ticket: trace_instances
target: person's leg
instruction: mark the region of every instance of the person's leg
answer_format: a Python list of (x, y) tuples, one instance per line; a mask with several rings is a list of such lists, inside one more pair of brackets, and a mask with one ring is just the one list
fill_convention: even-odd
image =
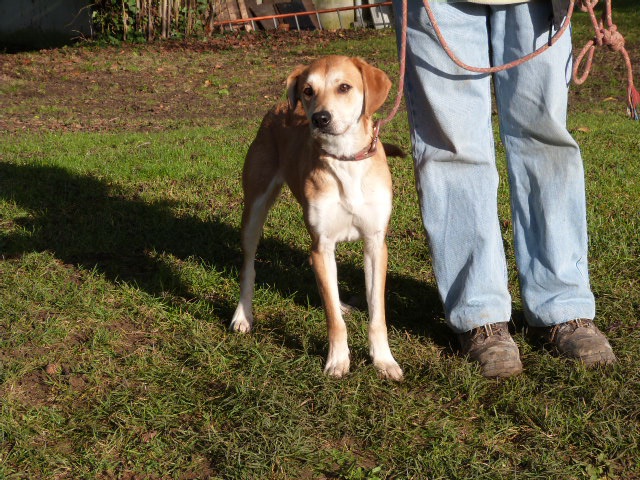
[[(553, 47), (534, 59), (516, 68), (495, 75), (496, 96), (499, 112), (501, 137), (506, 148), (509, 171), (516, 254), (525, 315), (529, 324), (540, 327), (562, 323), (575, 318), (593, 318), (595, 314), (594, 298), (590, 290), (587, 267), (587, 235), (584, 174), (579, 148), (566, 127), (568, 81), (571, 69), (571, 44), (568, 32)], [(508, 7), (496, 8), (491, 23), (495, 62), (502, 63), (524, 55), (548, 40), (551, 6), (540, 1)], [(527, 30), (523, 25), (533, 25)]]
[[(587, 263), (587, 232), (584, 175), (580, 150), (566, 127), (568, 87), (571, 71), (571, 40), (568, 31), (552, 48), (525, 64), (495, 75), (495, 89), (499, 112), (501, 137), (507, 152), (516, 255), (525, 317), (532, 327), (547, 327), (562, 324), (575, 319), (593, 319), (595, 315), (595, 302), (589, 283)], [(544, 2), (531, 2), (505, 7), (492, 8), (490, 29), (494, 64), (505, 63), (525, 55), (549, 40), (551, 5)], [(585, 351), (571, 356), (600, 359), (601, 353), (611, 351), (608, 342), (590, 322), (583, 322), (578, 328), (590, 328), (589, 343)]]
[[(497, 196), (498, 176), (496, 168), (491, 120), (491, 76), (470, 73), (457, 67), (447, 56), (432, 31), (422, 2), (409, 2), (407, 51), (406, 100), (411, 128), (417, 188), (424, 225), (429, 239), (436, 278), (447, 321), (455, 332), (461, 333), (489, 323), (508, 322), (511, 312), (511, 301), (507, 286), (506, 266), (497, 212)], [(448, 43), (462, 60), (472, 64), (489, 65), (489, 42), (487, 24), (488, 6), (468, 3), (449, 4), (433, 2), (432, 7)], [(396, 19), (400, 18), (400, 1), (396, 0)]]
[[(506, 264), (497, 212), (498, 173), (496, 169), (491, 116), (491, 76), (472, 74), (456, 66), (443, 50), (430, 25), (422, 2), (409, 2), (407, 51), (406, 98), (412, 137), (416, 182), (424, 226), (429, 239), (435, 274), (447, 322), (459, 336), (463, 354), (480, 363), (483, 375), (491, 377), (503, 377), (519, 373), (522, 369), (517, 346), (509, 334), (507, 326), (511, 313), (511, 300), (507, 286)], [(432, 7), (447, 41), (464, 62), (477, 65), (489, 65), (489, 41), (487, 23), (488, 7), (471, 3), (446, 4), (433, 2)], [(395, 0), (396, 18), (400, 18), (401, 0)]]

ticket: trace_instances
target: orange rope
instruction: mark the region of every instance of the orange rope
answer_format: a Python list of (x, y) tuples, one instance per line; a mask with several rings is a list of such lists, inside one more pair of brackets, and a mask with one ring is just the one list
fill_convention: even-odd
[(477, 73), (494, 73), (512, 68), (522, 64), (536, 57), (545, 51), (557, 42), (557, 41), (565, 32), (568, 29), (573, 12), (575, 0), (570, 0), (570, 4), (567, 13), (566, 18), (562, 26), (547, 43), (533, 52), (521, 58), (500, 66), (488, 67), (476, 67), (470, 66), (462, 62), (451, 50), (445, 40), (441, 32), (430, 5), (429, 0), (422, 0), (433, 28), (442, 47), (454, 63), (465, 70)]
[[(640, 120), (640, 96), (633, 83), (632, 65), (628, 53), (624, 47), (624, 38), (617, 30), (616, 25), (612, 23), (611, 6), (611, 0), (605, 0), (605, 9), (600, 23), (596, 20), (593, 8), (600, 0), (578, 0), (582, 4), (582, 9), (588, 11), (595, 31), (595, 37), (587, 43), (576, 59), (573, 69), (573, 80), (578, 85), (584, 83), (590, 72), (595, 46), (608, 45), (613, 51), (620, 51), (625, 59), (627, 71), (628, 94), (627, 99), (629, 116), (636, 120)], [(442, 47), (455, 64), (466, 70), (477, 73), (494, 73), (518, 66), (542, 53), (552, 46), (566, 31), (569, 27), (574, 10), (576, 0), (571, 0), (562, 26), (547, 43), (535, 51), (521, 58), (503, 65), (492, 67), (475, 67), (467, 65), (458, 58), (449, 47), (443, 36), (428, 0), (422, 0), (431, 24)], [(380, 127), (391, 121), (397, 113), (403, 95), (406, 66), (407, 8), (407, 0), (402, 1), (402, 25), (400, 41), (400, 67), (398, 87), (398, 91), (394, 106), (387, 117), (379, 121)], [(588, 56), (585, 70), (582, 76), (578, 76), (579, 65), (588, 51)], [(602, 27), (606, 24), (607, 28)]]
[(401, 31), (400, 49), (399, 54), (400, 63), (398, 83), (398, 90), (393, 108), (386, 118), (379, 120), (377, 127), (378, 131), (395, 117), (399, 109), (403, 95), (406, 66), (406, 46), (407, 28), (408, 8), (407, 4), (409, 0), (403, 0), (402, 4)]
[[(573, 69), (573, 79), (575, 83), (579, 85), (585, 82), (590, 73), (593, 61), (594, 54), (597, 47), (605, 46), (614, 51), (619, 51), (624, 58), (627, 70), (627, 95), (628, 115), (635, 120), (640, 120), (640, 95), (634, 86), (633, 77), (633, 71), (630, 57), (625, 47), (625, 40), (621, 33), (617, 30), (617, 26), (612, 22), (612, 13), (611, 0), (605, 0), (601, 21), (597, 21), (594, 9), (599, 0), (582, 0), (582, 10), (588, 12), (592, 24), (594, 28), (595, 34), (594, 38), (587, 42), (577, 57)], [(582, 76), (578, 74), (579, 68), (586, 54), (587, 58)]]

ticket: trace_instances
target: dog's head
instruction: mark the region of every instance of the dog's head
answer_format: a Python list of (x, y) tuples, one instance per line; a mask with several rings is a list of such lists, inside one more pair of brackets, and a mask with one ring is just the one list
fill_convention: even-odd
[(287, 79), (288, 106), (292, 112), (300, 101), (304, 110), (314, 137), (323, 141), (330, 141), (332, 137), (351, 137), (353, 142), (358, 143), (356, 137), (360, 136), (370, 128), (371, 117), (383, 104), (391, 87), (391, 81), (383, 71), (370, 65), (361, 59), (342, 56), (327, 56), (319, 59), (307, 66), (298, 66)]

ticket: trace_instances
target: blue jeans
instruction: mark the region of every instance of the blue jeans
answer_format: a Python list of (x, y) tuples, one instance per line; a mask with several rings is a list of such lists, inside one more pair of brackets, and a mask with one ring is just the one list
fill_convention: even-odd
[[(595, 303), (589, 284), (587, 261), (587, 234), (584, 174), (580, 150), (566, 127), (567, 99), (572, 60), (570, 34), (566, 33), (551, 49), (525, 64), (493, 75), (469, 73), (455, 65), (440, 46), (420, 0), (409, 0), (407, 53), (406, 100), (411, 129), (416, 182), (424, 226), (429, 240), (438, 287), (449, 326), (458, 334), (489, 323), (508, 321), (511, 315), (511, 300), (507, 284), (507, 270), (497, 206), (498, 175), (495, 162), (495, 147), (492, 129), (491, 82), (493, 77), (501, 137), (507, 157), (516, 258), (525, 317), (530, 325), (542, 327), (595, 316)], [(535, 2), (498, 6), (465, 3), (430, 3), (447, 43), (463, 62), (476, 66), (499, 65), (526, 55), (549, 39), (551, 2)], [(394, 0), (398, 35), (400, 31), (401, 0)]]

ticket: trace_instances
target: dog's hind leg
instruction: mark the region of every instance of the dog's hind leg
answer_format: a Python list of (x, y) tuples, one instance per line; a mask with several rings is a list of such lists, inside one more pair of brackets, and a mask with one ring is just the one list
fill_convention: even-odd
[(370, 352), (374, 365), (382, 377), (397, 381), (402, 380), (403, 376), (402, 370), (394, 358), (389, 347), (385, 314), (385, 303), (384, 299), (388, 256), (387, 248), (384, 239), (384, 234), (377, 234), (365, 238), (364, 263), (366, 290), (370, 321), (368, 334), (369, 338)]
[(262, 168), (261, 175), (255, 174), (252, 170), (253, 161), (245, 165), (245, 170), (243, 174), (245, 194), (245, 204), (242, 217), (241, 242), (243, 253), (243, 263), (240, 273), (240, 299), (230, 324), (230, 330), (238, 332), (249, 332), (253, 324), (252, 301), (254, 294), (255, 272), (255, 256), (268, 211), (280, 192), (283, 182), (275, 169), (267, 172)]

